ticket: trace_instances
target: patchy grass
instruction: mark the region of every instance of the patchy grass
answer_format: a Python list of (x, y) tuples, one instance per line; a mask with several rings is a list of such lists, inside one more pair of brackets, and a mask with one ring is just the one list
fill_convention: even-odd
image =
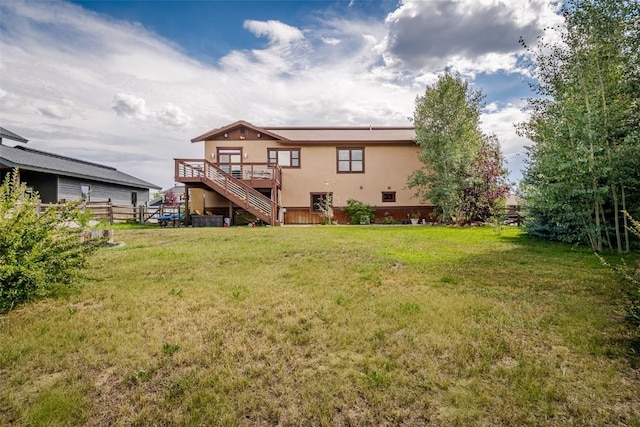
[(101, 250), (93, 261), (88, 280), (79, 291), (60, 299), (37, 302), (0, 317), (0, 424), (23, 425), (328, 425), (640, 425), (640, 375), (625, 356), (627, 331), (615, 314), (620, 294), (615, 280), (589, 251), (532, 240), (513, 228), (498, 233), (489, 228), (366, 227), (246, 228), (118, 229), (116, 239), (127, 245)]

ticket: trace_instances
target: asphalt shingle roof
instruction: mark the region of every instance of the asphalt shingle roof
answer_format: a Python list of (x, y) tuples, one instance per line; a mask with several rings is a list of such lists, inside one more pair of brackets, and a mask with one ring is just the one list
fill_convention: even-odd
[(415, 141), (415, 130), (411, 127), (304, 127), (267, 127), (266, 129), (274, 133), (282, 136), (292, 141), (315, 142), (348, 142), (352, 141), (356, 142), (406, 142), (410, 143)]
[(123, 185), (140, 188), (160, 189), (161, 187), (137, 178), (119, 171), (115, 168), (59, 155), (23, 147), (11, 147), (0, 145), (0, 163), (12, 168), (49, 173), (65, 176), (89, 179), (97, 181)]
[(24, 143), (28, 142), (28, 140), (2, 127), (0, 127), (0, 140), (3, 138), (9, 139), (20, 142)]
[(248, 122), (240, 120), (223, 127), (215, 129), (190, 140), (194, 142), (204, 141), (238, 127), (247, 127), (274, 137), (282, 144), (317, 143), (341, 143), (350, 142), (400, 144), (410, 144), (415, 143), (415, 128), (409, 127), (367, 126), (361, 127), (353, 126), (331, 127), (286, 127), (276, 126), (258, 127)]

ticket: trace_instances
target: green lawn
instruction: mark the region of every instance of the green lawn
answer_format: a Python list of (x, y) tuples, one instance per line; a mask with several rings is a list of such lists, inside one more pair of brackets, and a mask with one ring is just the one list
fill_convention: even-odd
[(640, 425), (640, 373), (627, 356), (628, 333), (618, 314), (619, 285), (590, 251), (528, 239), (516, 229), (418, 227), (414, 226), (142, 229), (116, 230), (116, 239), (127, 244), (99, 251), (79, 292), (27, 305), (0, 317), (0, 425), (223, 425), (227, 426), (514, 425)]

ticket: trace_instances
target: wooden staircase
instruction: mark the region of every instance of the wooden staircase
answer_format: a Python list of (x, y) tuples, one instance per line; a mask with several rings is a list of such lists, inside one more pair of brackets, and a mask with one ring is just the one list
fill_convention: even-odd
[(217, 192), (255, 216), (271, 225), (279, 225), (278, 218), (278, 207), (277, 203), (245, 183), (241, 180), (234, 177), (216, 165), (205, 160), (194, 160), (176, 159), (176, 181), (186, 183), (201, 183), (213, 190)]

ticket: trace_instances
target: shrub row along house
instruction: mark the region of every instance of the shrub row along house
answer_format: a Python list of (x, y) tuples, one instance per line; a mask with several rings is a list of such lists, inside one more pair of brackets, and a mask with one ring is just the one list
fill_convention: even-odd
[(260, 127), (244, 121), (238, 121), (194, 138), (193, 143), (204, 142), (204, 159), (175, 159), (175, 181), (186, 184), (187, 208), (191, 213), (209, 213), (230, 218), (234, 224), (242, 223), (244, 218), (254, 216), (268, 224), (317, 224), (322, 222), (321, 209), (326, 200), (331, 200), (337, 222), (347, 222), (340, 208), (346, 206), (347, 200), (354, 199), (374, 207), (376, 223), (386, 218), (404, 222), (412, 214), (428, 219), (433, 207), (418, 200), (406, 186), (408, 174), (424, 165), (419, 161), (419, 149), (415, 141), (415, 129), (410, 127)]
[(88, 201), (109, 201), (115, 205), (132, 206), (145, 205), (149, 200), (149, 189), (161, 189), (158, 186), (119, 171), (115, 168), (68, 157), (32, 149), (22, 146), (11, 147), (3, 144), (3, 139), (26, 143), (26, 139), (12, 132), (0, 127), (0, 172), (3, 180), (8, 172), (15, 168), (19, 169), (20, 181), (24, 183), (31, 189), (38, 192), (43, 203), (57, 203), (62, 201), (79, 200), (83, 198)]

